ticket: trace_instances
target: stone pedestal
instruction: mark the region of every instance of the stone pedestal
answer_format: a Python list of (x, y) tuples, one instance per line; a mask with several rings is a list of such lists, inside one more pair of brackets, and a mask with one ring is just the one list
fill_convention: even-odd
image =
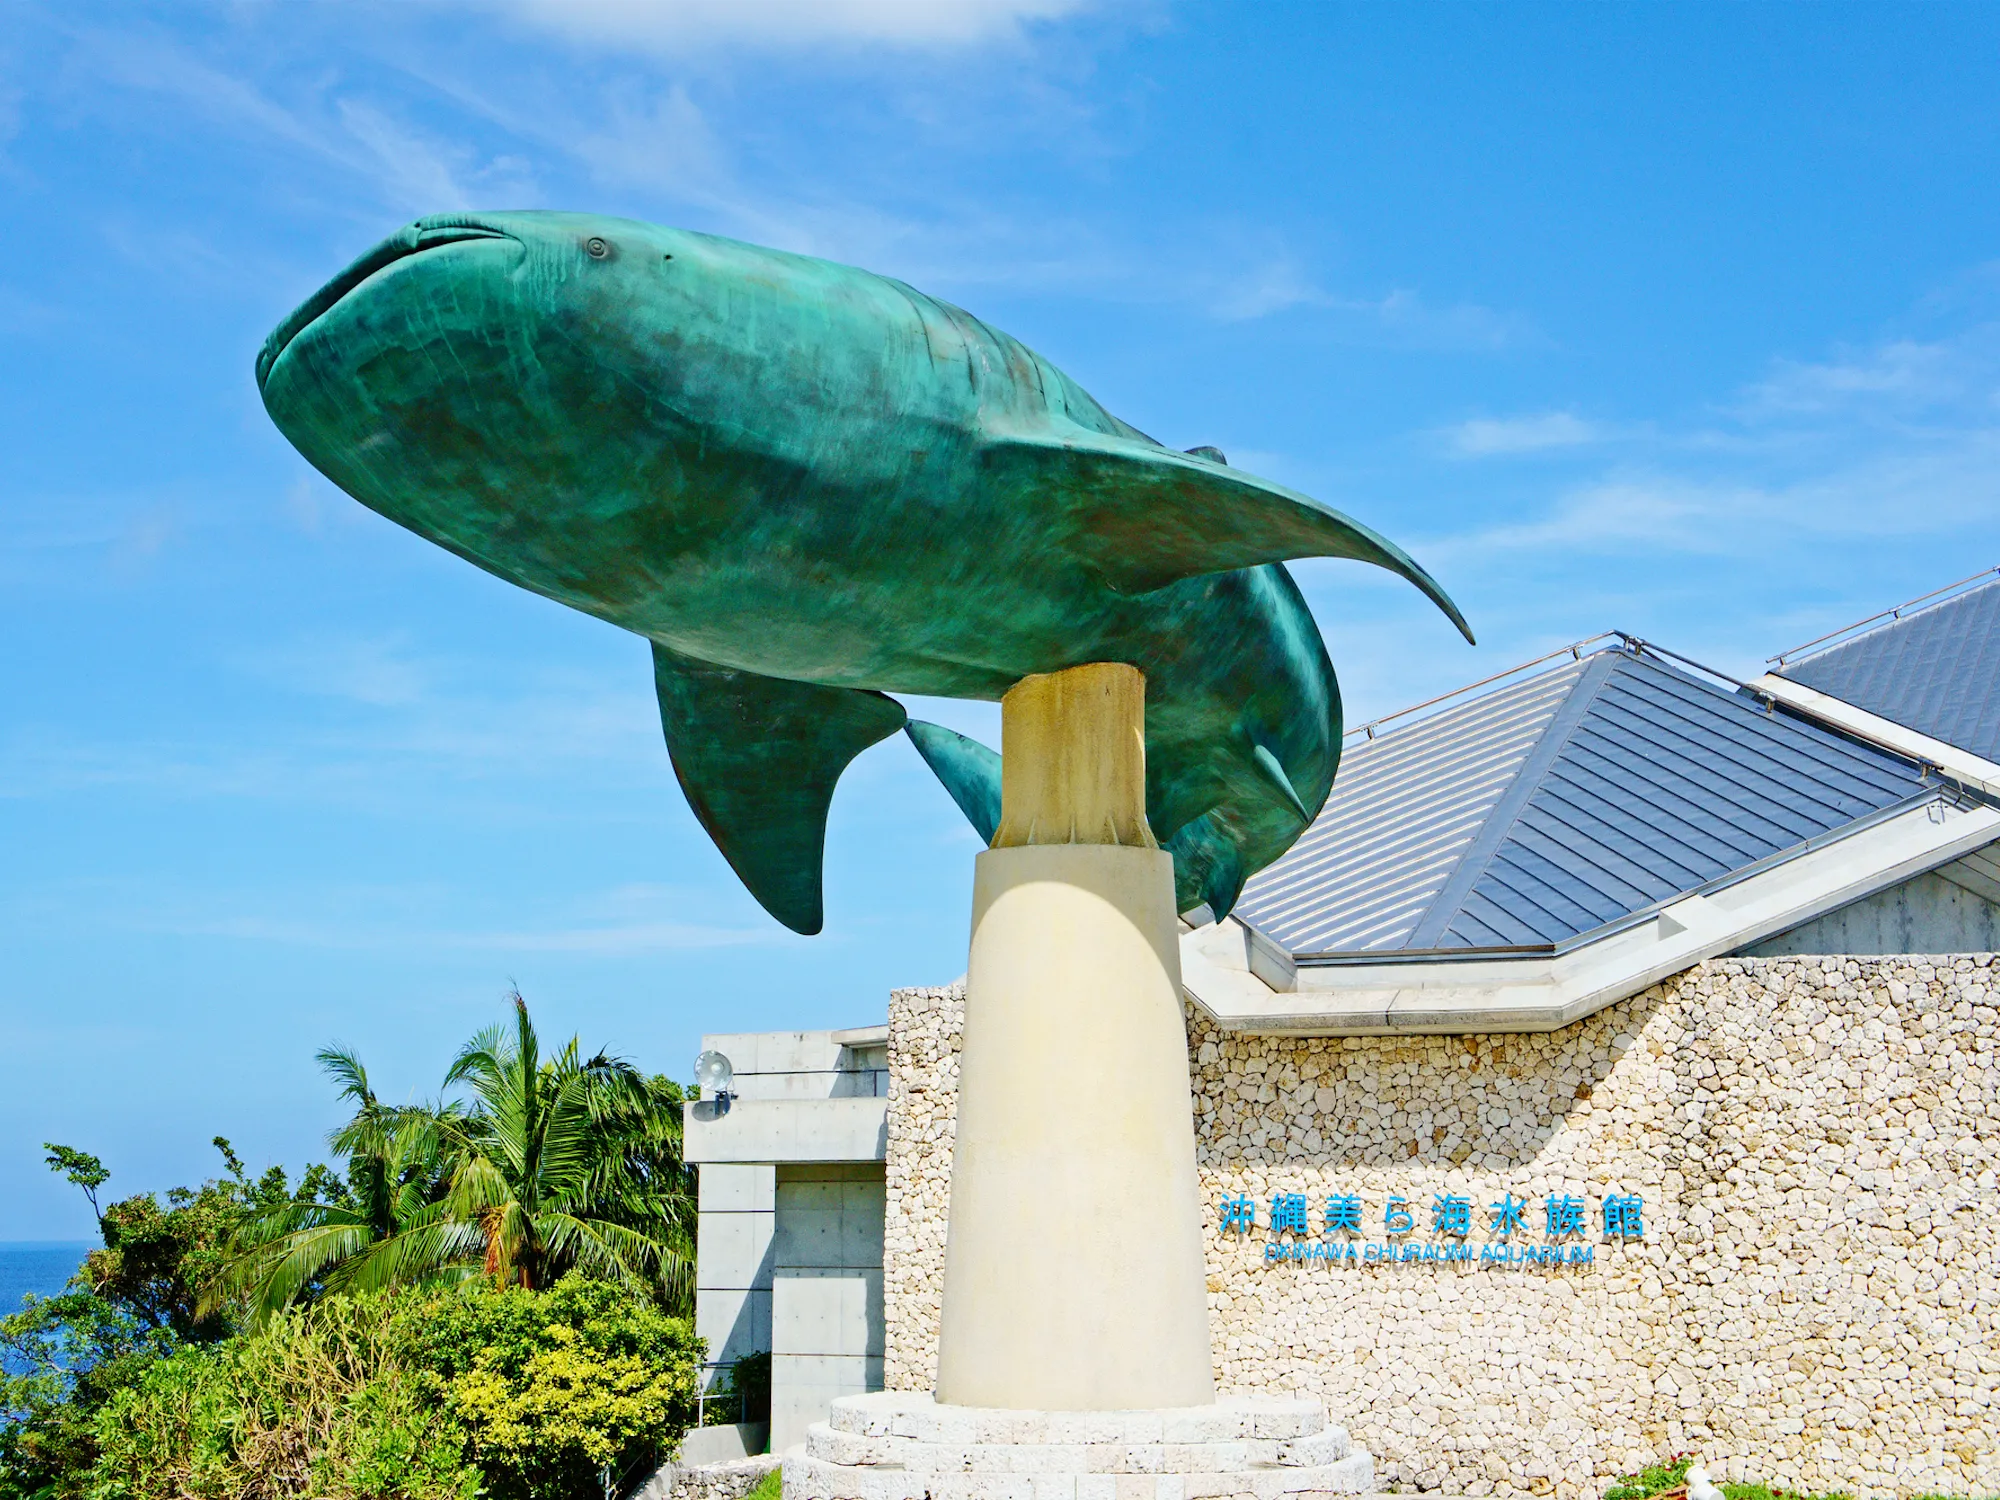
[(1085, 1410), (1193, 1407), (1214, 1396), (1171, 856), (1156, 847), (1144, 821), (1143, 678), (1130, 666), (1096, 665), (1025, 680), (1003, 699), (1003, 817), (992, 848), (978, 857), (940, 1325), (937, 1400), (965, 1407)]
[(1327, 1419), (1318, 1401), (1261, 1396), (1229, 1397), (1196, 1407), (1096, 1412), (1047, 1411), (946, 1406), (920, 1394), (884, 1392), (837, 1399), (829, 1422), (813, 1425), (803, 1451), (794, 1449), (784, 1460), (784, 1491), (789, 1500), (1276, 1500), (1369, 1494), (1373, 1488), (1373, 1460)]
[(1145, 819), (1144, 680), (1130, 667), (1102, 663), (1024, 680), (1003, 701), (1003, 812), (992, 846), (977, 862), (941, 1313), (937, 1396), (885, 1392), (841, 1398), (784, 1463), (785, 1500), (1258, 1500), (1362, 1494), (1372, 1489), (1373, 1466), (1315, 1401), (1260, 1397), (1215, 1399), (1171, 857), (1156, 846)]

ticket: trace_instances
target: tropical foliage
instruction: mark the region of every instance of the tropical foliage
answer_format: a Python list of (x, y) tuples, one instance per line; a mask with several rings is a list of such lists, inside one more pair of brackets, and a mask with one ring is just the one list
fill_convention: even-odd
[(329, 1140), (347, 1161), (347, 1194), (339, 1201), (279, 1204), (242, 1226), (236, 1257), (216, 1283), (216, 1297), (242, 1296), (253, 1320), (324, 1292), (438, 1284), (480, 1274), (534, 1290), (574, 1268), (648, 1292), (670, 1310), (691, 1312), (694, 1208), (693, 1173), (681, 1160), (681, 1088), (601, 1052), (585, 1059), (576, 1038), (546, 1058), (524, 1002), (514, 994), (512, 1024), (483, 1030), (462, 1048), (443, 1080), (471, 1095), (468, 1104), (395, 1108), (380, 1103), (357, 1056), (333, 1047), (319, 1057), (356, 1112)]
[(48, 1163), (86, 1193), (103, 1237), (67, 1290), (0, 1319), (0, 1500), (256, 1500), (290, 1494), (373, 1500), (592, 1500), (625, 1487), (692, 1418), (702, 1347), (691, 1331), (693, 1172), (680, 1161), (680, 1087), (603, 1053), (585, 1057), (575, 1039), (546, 1055), (518, 994), (508, 1021), (469, 1040), (443, 1076), (447, 1103), (384, 1104), (355, 1054), (331, 1047), (318, 1056), (352, 1116), (328, 1137), (343, 1169), (312, 1165), (294, 1189), (281, 1168), (253, 1178), (222, 1137), (223, 1174), (198, 1187), (98, 1204), (109, 1171), (90, 1154), (52, 1143)]
[(324, 1496), (331, 1500), (554, 1500), (621, 1492), (660, 1463), (659, 1441), (692, 1422), (700, 1347), (688, 1326), (623, 1287), (571, 1274), (545, 1292), (513, 1287), (337, 1296), (269, 1319), (257, 1331), (214, 1347), (185, 1349), (156, 1364), (98, 1415), (99, 1454), (88, 1479), (91, 1500), (181, 1500), (185, 1497)]

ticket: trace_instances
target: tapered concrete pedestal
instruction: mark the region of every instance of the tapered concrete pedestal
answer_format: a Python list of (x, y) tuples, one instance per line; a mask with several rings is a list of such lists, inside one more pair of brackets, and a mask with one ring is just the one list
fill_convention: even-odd
[(1129, 666), (1101, 665), (1025, 680), (1003, 700), (1003, 817), (992, 848), (977, 858), (941, 1316), (937, 1400), (959, 1406), (1056, 1410), (1187, 1407), (1214, 1397), (1171, 856), (1156, 847), (1144, 817), (1143, 677)]
[(893, 1392), (843, 1398), (785, 1463), (786, 1500), (1260, 1500), (1369, 1492), (1373, 1465), (1311, 1399), (1215, 1398), (1171, 856), (1159, 850), (1146, 824), (1142, 677), (1128, 666), (1095, 665), (1023, 681), (1003, 700), (1003, 816), (991, 848), (977, 860), (935, 1396)]

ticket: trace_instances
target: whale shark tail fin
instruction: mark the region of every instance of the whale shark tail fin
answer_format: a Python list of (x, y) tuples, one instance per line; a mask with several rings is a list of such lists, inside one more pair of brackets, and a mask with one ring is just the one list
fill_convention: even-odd
[(864, 749), (896, 732), (907, 720), (901, 705), (881, 693), (819, 686), (728, 669), (686, 657), (653, 643), (655, 675), (663, 728), (674, 769), (693, 811), (750, 892), (776, 919), (803, 935), (817, 933), (823, 925), (823, 851), (827, 815), (835, 785), (848, 763)]
[(1001, 819), (1001, 755), (983, 744), (947, 728), (924, 721), (910, 720), (903, 726), (913, 745), (985, 842), (990, 845)]
[(1070, 545), (1119, 592), (1143, 593), (1183, 578), (1312, 556), (1356, 559), (1382, 567), (1411, 581), (1435, 603), (1470, 642), (1474, 637), (1461, 612), (1437, 582), (1401, 549), (1376, 532), (1317, 500), (1226, 465), (1216, 449), (1176, 452), (1136, 438), (1073, 427), (1058, 435), (1010, 435), (988, 439), (982, 459), (990, 479), (1022, 496), (1016, 513), (1040, 519), (1051, 502), (1065, 509)]

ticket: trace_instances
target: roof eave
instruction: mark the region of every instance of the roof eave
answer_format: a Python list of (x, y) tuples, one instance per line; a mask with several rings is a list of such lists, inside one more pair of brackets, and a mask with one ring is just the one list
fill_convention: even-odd
[(1317, 1035), (1458, 1034), (1557, 1030), (1702, 961), (1738, 950), (1906, 880), (2000, 838), (2000, 809), (1941, 789), (1884, 817), (1872, 818), (1704, 894), (1692, 892), (1639, 919), (1612, 925), (1561, 953), (1385, 962), (1311, 966), (1274, 962), (1271, 942), (1232, 919), (1182, 937), (1183, 983), (1190, 997), (1226, 1031)]

